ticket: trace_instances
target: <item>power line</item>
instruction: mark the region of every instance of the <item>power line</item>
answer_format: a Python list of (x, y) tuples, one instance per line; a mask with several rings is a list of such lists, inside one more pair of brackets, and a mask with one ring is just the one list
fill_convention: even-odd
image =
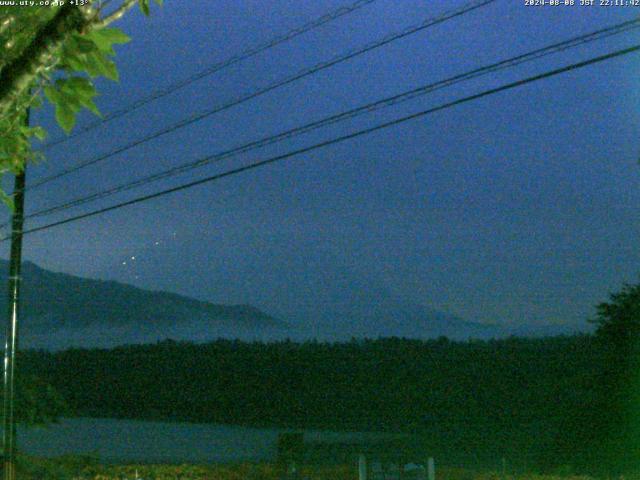
[[(393, 96), (303, 125), (276, 135), (269, 136), (214, 155), (195, 160), (166, 170), (89, 195), (31, 213), (26, 218), (40, 217), (98, 200), (157, 181), (175, 176), (182, 173), (287, 139), (348, 119), (383, 108), (405, 102), (455, 84), (512, 67), (572, 48), (640, 27), (640, 18), (611, 26), (544, 47), (460, 74)], [(3, 223), (0, 228), (7, 226)]]
[(295, 28), (262, 44), (255, 46), (204, 69), (191, 76), (176, 82), (128, 105), (119, 110), (109, 113), (99, 120), (80, 128), (70, 135), (61, 137), (46, 143), (42, 148), (44, 150), (65, 142), (70, 139), (76, 137), (135, 110), (147, 104), (170, 94), (190, 84), (274, 47), (341, 17), (349, 14), (377, 0), (359, 0), (350, 5), (341, 7), (303, 25)]
[(52, 181), (78, 171), (88, 166), (93, 165), (132, 148), (177, 130), (217, 113), (228, 109), (323, 70), (356, 57), (400, 39), (467, 13), (496, 1), (497, 0), (475, 0), (458, 9), (448, 11), (437, 17), (428, 19), (417, 26), (413, 26), (374, 42), (368, 44), (360, 49), (346, 53), (315, 65), (251, 93), (209, 110), (192, 116), (177, 123), (115, 149), (107, 153), (39, 180), (26, 187), (26, 190), (34, 189)]
[[(478, 99), (564, 73), (635, 52), (640, 51), (640, 44), (597, 57), (513, 82), (453, 101), (416, 113), (348, 134), (280, 155), (184, 184), (113, 205), (26, 230), (22, 233), (27, 234), (45, 230), (61, 225), (66, 224), (121, 208), (153, 199), (172, 193), (187, 189), (278, 162), (282, 160), (365, 135), (413, 120), (443, 110)], [(9, 237), (2, 237), (0, 242), (6, 241)]]

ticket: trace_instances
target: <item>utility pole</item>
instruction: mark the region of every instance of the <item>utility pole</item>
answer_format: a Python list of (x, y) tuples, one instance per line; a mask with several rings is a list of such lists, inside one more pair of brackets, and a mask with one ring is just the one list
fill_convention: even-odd
[[(14, 410), (15, 384), (15, 358), (18, 345), (18, 326), (21, 276), (22, 236), (24, 217), (24, 194), (26, 179), (26, 160), (22, 170), (15, 175), (14, 186), (14, 210), (12, 216), (10, 259), (8, 283), (8, 312), (6, 332), (4, 364), (3, 433), (3, 480), (15, 480), (16, 476), (15, 454), (16, 448), (16, 427)], [(29, 125), (29, 110), (26, 110), (25, 124)]]

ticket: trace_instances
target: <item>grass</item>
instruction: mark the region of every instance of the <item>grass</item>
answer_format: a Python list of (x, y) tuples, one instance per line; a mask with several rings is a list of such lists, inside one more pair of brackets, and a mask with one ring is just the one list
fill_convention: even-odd
[[(273, 464), (244, 464), (206, 466), (184, 465), (177, 466), (159, 465), (134, 466), (136, 465), (107, 467), (101, 472), (97, 472), (95, 476), (84, 477), (88, 480), (134, 480), (137, 473), (139, 479), (150, 480), (274, 480), (279, 480), (278, 470)], [(302, 478), (307, 478), (311, 480), (357, 480), (357, 475), (344, 465), (334, 467), (303, 467), (300, 472)]]
[[(69, 456), (52, 459), (44, 459), (33, 457), (20, 457), (18, 480), (234, 480), (280, 480), (279, 470), (274, 464), (264, 463), (255, 464), (249, 463), (207, 465), (188, 464), (178, 465), (152, 465), (140, 464), (118, 465), (105, 465), (90, 457)], [(494, 472), (477, 472), (470, 470), (457, 468), (439, 468), (436, 474), (436, 480), (593, 480), (589, 477), (565, 475), (541, 475), (532, 473), (516, 475), (504, 475)], [(309, 480), (357, 480), (357, 469), (355, 465), (321, 466), (301, 466), (299, 478)]]
[[(204, 465), (191, 464), (171, 465), (138, 464), (118, 465), (105, 465), (90, 457), (67, 456), (50, 459), (23, 456), (19, 461), (18, 480), (184, 480), (280, 480), (280, 471), (276, 465), (267, 463), (247, 463)], [(300, 470), (300, 479), (317, 480), (357, 480), (356, 467), (346, 466), (303, 466)]]

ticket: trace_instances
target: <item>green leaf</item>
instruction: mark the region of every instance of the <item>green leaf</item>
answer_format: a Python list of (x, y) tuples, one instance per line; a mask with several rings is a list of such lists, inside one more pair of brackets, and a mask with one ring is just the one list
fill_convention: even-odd
[(99, 61), (102, 75), (111, 80), (115, 81), (119, 81), (119, 76), (117, 68), (114, 62), (104, 57)]
[(163, 4), (163, 0), (155, 0), (155, 3), (160, 6), (164, 5)]
[(88, 73), (90, 77), (96, 77), (102, 75), (98, 59), (103, 54), (100, 52), (92, 52), (91, 54), (81, 55), (78, 56), (73, 60), (78, 62), (79, 67), (74, 65), (70, 62), (74, 69), (80, 71), (84, 71)]
[(149, 16), (150, 12), (149, 4), (149, 0), (138, 0), (138, 2), (140, 9), (144, 15)]
[(40, 140), (44, 139), (46, 135), (46, 131), (41, 127), (31, 127), (24, 125), (19, 127), (20, 135), (18, 142), (21, 147), (28, 147), (29, 145), (26, 139), (34, 136)]
[(37, 139), (42, 141), (46, 138), (47, 132), (41, 127), (32, 127), (31, 130), (32, 135), (36, 137)]
[(117, 69), (115, 63), (107, 58), (106, 55), (98, 51), (87, 55), (87, 67), (89, 67), (88, 73), (93, 76), (102, 75), (114, 81), (118, 81), (119, 78)]
[(116, 55), (112, 47), (113, 44), (121, 44), (129, 42), (131, 38), (117, 28), (104, 28), (100, 29), (94, 30), (84, 36), (89, 39), (104, 53), (110, 55)]
[(68, 70), (79, 71), (85, 71), (92, 76), (96, 76), (100, 74), (97, 73), (93, 74), (88, 70), (86, 56), (83, 56), (75, 54), (66, 54), (63, 58), (61, 62), (60, 66)]
[(88, 38), (78, 35), (73, 36), (73, 40), (75, 43), (75, 50), (81, 53), (87, 53), (91, 52), (95, 50), (99, 47), (95, 42)]
[(63, 104), (57, 106), (55, 114), (56, 119), (58, 123), (64, 131), (68, 134), (71, 130), (75, 124), (76, 117), (76, 113), (69, 105)]
[(10, 209), (12, 213), (15, 211), (15, 205), (13, 199), (14, 198), (3, 191), (5, 190), (0, 189), (0, 200)]
[(112, 44), (122, 44), (130, 42), (131, 38), (118, 28), (103, 28), (91, 31), (87, 36), (101, 49), (111, 49)]
[[(83, 107), (86, 108), (95, 114), (101, 116), (99, 110), (92, 99), (97, 95), (96, 89), (87, 77), (74, 76), (67, 78), (63, 78), (56, 80), (55, 85), (49, 85), (45, 87), (45, 94), (52, 104), (56, 107), (55, 114), (57, 122), (68, 134), (75, 124), (76, 119), (76, 115)], [(98, 55), (95, 58), (97, 67), (100, 71), (109, 69), (111, 63), (115, 69), (115, 64), (111, 62), (101, 53), (97, 51)]]
[(57, 100), (56, 105), (61, 106), (63, 105), (73, 109), (74, 110), (79, 110), (81, 106), (81, 99), (77, 93), (73, 91), (67, 82), (67, 79), (60, 79), (56, 81), (56, 88)]
[(65, 94), (77, 96), (81, 98), (93, 98), (97, 93), (94, 86), (87, 78), (74, 76), (75, 77), (70, 77), (61, 81), (57, 81), (58, 87)]
[(60, 96), (57, 90), (53, 86), (49, 85), (48, 85), (44, 87), (44, 91), (45, 95), (51, 104), (56, 105), (60, 102)]
[(95, 104), (92, 99), (85, 99), (82, 101), (82, 105), (88, 109), (96, 115), (100, 117), (102, 117), (101, 113)]

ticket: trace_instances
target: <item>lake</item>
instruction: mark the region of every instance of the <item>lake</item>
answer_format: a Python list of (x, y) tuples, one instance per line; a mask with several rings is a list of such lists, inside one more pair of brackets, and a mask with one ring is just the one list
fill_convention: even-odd
[[(294, 431), (290, 429), (264, 429), (222, 425), (113, 419), (69, 418), (47, 427), (18, 428), (18, 448), (30, 454), (42, 456), (55, 456), (65, 454), (97, 454), (101, 461), (117, 463), (133, 462), (156, 463), (202, 463), (248, 461), (267, 461), (275, 459), (278, 433)], [(305, 440), (347, 442), (374, 438), (391, 437), (396, 435), (377, 433), (314, 431), (304, 431)]]

